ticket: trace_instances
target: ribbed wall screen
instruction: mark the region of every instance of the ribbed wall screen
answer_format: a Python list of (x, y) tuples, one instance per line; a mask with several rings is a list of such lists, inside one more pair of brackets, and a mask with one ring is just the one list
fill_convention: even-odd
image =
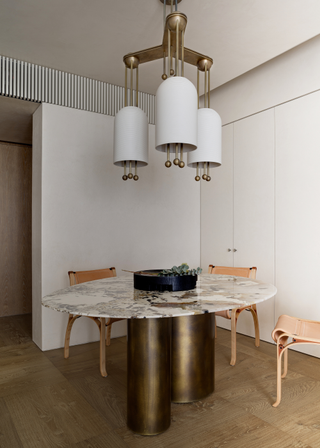
[[(107, 83), (49, 68), (29, 63), (6, 57), (0, 56), (0, 95), (41, 103), (42, 102), (84, 110), (108, 115), (115, 116), (118, 111), (124, 107), (124, 88)], [(138, 96), (139, 106), (146, 114), (150, 124), (154, 124), (155, 120), (155, 96), (145, 93), (139, 92)]]

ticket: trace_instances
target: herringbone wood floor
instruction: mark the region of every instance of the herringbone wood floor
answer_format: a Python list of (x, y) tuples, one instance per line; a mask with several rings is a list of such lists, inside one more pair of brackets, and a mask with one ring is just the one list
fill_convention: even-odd
[(100, 376), (98, 364), (99, 354), (99, 344), (95, 343), (71, 347), (69, 360), (63, 360), (63, 349), (41, 352), (31, 340), (31, 316), (1, 317), (0, 322), (0, 448), (45, 448), (49, 447), (96, 448), (154, 447), (213, 448), (223, 447), (232, 448), (299, 448), (320, 448), (320, 360), (294, 352), (289, 353), (289, 375), (283, 382), (283, 397), (280, 406), (275, 410), (271, 405), (275, 398), (276, 376), (275, 346), (262, 342), (260, 348), (255, 348), (253, 339), (238, 334), (237, 341), (237, 363), (235, 367), (229, 367), (230, 347), (230, 335), (228, 331), (219, 329), (216, 344), (216, 392), (203, 401), (184, 405), (172, 404), (172, 423), (168, 431), (156, 437), (144, 437), (136, 435), (126, 428), (126, 338), (113, 339), (108, 351), (107, 368), (109, 376), (105, 379)]

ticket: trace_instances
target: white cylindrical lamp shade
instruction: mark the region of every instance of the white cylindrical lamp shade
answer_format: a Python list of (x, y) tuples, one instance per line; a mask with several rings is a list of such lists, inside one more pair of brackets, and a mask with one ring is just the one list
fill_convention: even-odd
[(159, 87), (156, 94), (156, 108), (155, 135), (156, 149), (163, 152), (167, 151), (167, 145), (170, 144), (170, 152), (176, 152), (175, 143), (183, 144), (183, 150), (187, 152), (195, 150), (197, 146), (197, 123), (198, 119), (197, 110), (197, 92), (195, 86), (186, 78), (177, 76), (169, 78), (163, 82)]
[(196, 150), (188, 153), (188, 159), (187, 166), (196, 168), (198, 163), (201, 169), (206, 161), (210, 167), (216, 167), (221, 165), (221, 144), (222, 124), (221, 119), (218, 113), (212, 109), (206, 108), (198, 109), (198, 146)]
[(121, 109), (116, 115), (114, 123), (114, 151), (113, 156), (114, 164), (118, 166), (123, 166), (123, 161), (137, 161), (137, 166), (140, 167), (148, 164), (148, 120), (146, 115), (139, 107), (129, 106)]

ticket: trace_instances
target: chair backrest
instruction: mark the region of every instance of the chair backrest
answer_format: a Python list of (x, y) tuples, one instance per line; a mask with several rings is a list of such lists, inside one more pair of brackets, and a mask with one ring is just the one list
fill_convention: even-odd
[(256, 279), (256, 274), (257, 268), (255, 267), (248, 268), (244, 267), (233, 267), (217, 266), (209, 265), (208, 273), (211, 274), (216, 274), (227, 275)]
[(116, 270), (114, 266), (110, 268), (96, 270), (84, 271), (69, 271), (68, 273), (70, 282), (70, 286), (72, 286), (77, 284), (95, 280), (112, 277), (116, 277)]

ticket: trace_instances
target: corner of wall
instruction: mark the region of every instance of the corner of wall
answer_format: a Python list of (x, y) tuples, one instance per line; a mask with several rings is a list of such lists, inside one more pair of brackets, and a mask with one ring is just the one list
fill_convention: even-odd
[(42, 320), (41, 299), (42, 295), (41, 274), (42, 259), (41, 254), (41, 242), (42, 228), (41, 224), (42, 210), (41, 204), (42, 166), (42, 105), (34, 112), (33, 117), (32, 154), (32, 340), (42, 349)]

